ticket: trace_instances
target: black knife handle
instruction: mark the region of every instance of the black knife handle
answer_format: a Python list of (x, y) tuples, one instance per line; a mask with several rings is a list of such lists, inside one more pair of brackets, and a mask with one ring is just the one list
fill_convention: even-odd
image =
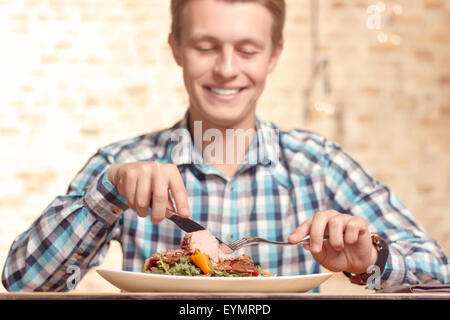
[[(202, 230), (206, 230), (206, 228), (192, 220), (187, 218), (184, 218), (178, 215), (173, 211), (167, 208), (166, 213), (166, 217), (177, 225), (179, 228), (188, 233)], [(216, 237), (216, 238), (219, 242), (220, 243), (224, 243), (220, 239)]]
[(197, 223), (192, 220), (184, 218), (174, 214), (168, 218), (175, 223), (179, 227), (183, 230), (189, 233), (192, 232), (203, 230), (206, 228)]

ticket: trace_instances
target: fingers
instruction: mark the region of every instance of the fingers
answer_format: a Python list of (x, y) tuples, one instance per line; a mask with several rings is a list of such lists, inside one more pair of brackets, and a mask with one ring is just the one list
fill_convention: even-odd
[(309, 245), (304, 245), (304, 247), (314, 253), (320, 253), (323, 249), (323, 244), (325, 236), (328, 236), (328, 245), (332, 247), (335, 251), (340, 251), (344, 249), (346, 245), (351, 245), (357, 242), (360, 235), (368, 231), (366, 222), (363, 218), (346, 214), (342, 214), (334, 210), (318, 212), (304, 222), (289, 236), (288, 241), (292, 243), (299, 243), (306, 235), (310, 234), (310, 240)]
[(328, 239), (329, 243), (335, 250), (340, 251), (344, 248), (344, 235), (343, 237), (344, 231), (345, 217), (342, 217), (342, 214), (338, 214), (331, 217), (328, 222)]
[(325, 229), (327, 228), (328, 222), (330, 218), (339, 214), (338, 212), (334, 211), (324, 211), (316, 213), (313, 217), (310, 232), (310, 247), (312, 252), (317, 253), (322, 251), (323, 240), (325, 233)]
[(166, 210), (169, 205), (168, 181), (157, 175), (153, 181), (152, 186), (152, 204), (151, 221), (156, 224), (162, 221), (165, 217)]
[(312, 221), (312, 218), (309, 218), (294, 230), (288, 238), (289, 243), (299, 243), (304, 237), (310, 233), (310, 229)]
[(138, 178), (136, 185), (135, 198), (135, 209), (139, 217), (145, 217), (148, 215), (150, 207), (150, 200), (151, 188), (150, 179), (145, 178), (147, 177), (141, 177), (143, 178)]
[(171, 178), (169, 181), (169, 187), (177, 208), (179, 215), (186, 218), (190, 217), (190, 213), (187, 193), (184, 184), (184, 182), (176, 166), (172, 171)]
[(174, 209), (173, 205), (169, 197), (169, 189), (170, 189), (179, 213), (184, 217), (189, 217), (190, 215), (187, 192), (186, 191), (183, 180), (176, 166), (172, 164), (164, 164), (156, 162), (133, 162), (135, 163), (120, 164), (112, 166), (108, 172), (108, 178), (111, 183), (114, 184), (120, 194), (126, 197), (129, 208), (135, 210), (140, 217), (146, 217), (152, 207), (151, 219), (153, 223), (159, 223), (165, 218), (166, 208)]
[(134, 211), (136, 208), (135, 204), (135, 200), (137, 181), (137, 174), (134, 172), (128, 172), (121, 176), (120, 175), (119, 183), (119, 187), (118, 189), (119, 193), (120, 193), (126, 197), (129, 207), (133, 209)]
[(350, 220), (348, 222), (345, 227), (345, 233), (344, 237), (345, 243), (351, 245), (356, 243), (361, 235), (367, 232), (368, 232), (367, 224), (363, 218), (355, 216), (352, 216)]

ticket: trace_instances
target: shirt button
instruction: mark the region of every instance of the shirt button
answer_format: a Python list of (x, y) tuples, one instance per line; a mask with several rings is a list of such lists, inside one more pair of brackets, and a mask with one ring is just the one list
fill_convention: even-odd
[(232, 238), (233, 238), (231, 234), (227, 234), (229, 235), (226, 235), (226, 240), (227, 242), (231, 242)]
[(115, 206), (113, 206), (112, 209), (111, 209), (114, 214), (119, 215), (123, 212), (122, 211), (119, 207)]
[(229, 191), (233, 190), (233, 184), (232, 183), (228, 183), (228, 187), (227, 185)]

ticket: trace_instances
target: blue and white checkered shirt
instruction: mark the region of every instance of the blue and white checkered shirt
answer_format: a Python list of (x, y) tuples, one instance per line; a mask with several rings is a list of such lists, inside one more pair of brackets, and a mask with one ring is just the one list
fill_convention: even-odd
[[(93, 156), (72, 181), (66, 195), (56, 197), (29, 229), (14, 240), (1, 277), (5, 288), (10, 291), (67, 291), (68, 267), (79, 266), (82, 276), (91, 268), (100, 264), (105, 256), (111, 240), (120, 241), (123, 251), (123, 270), (139, 272), (145, 259), (153, 253), (178, 248), (184, 235), (171, 221), (165, 220), (157, 225), (151, 223), (150, 216), (142, 219), (128, 207), (125, 199), (108, 180), (106, 172), (112, 164), (140, 161), (156, 161), (176, 164), (185, 182), (193, 220), (200, 223), (221, 239), (231, 241), (247, 236), (257, 236), (273, 240), (284, 241), (304, 221), (318, 211), (333, 210), (362, 217), (368, 222), (370, 231), (375, 232), (389, 242), (389, 256), (381, 279), (384, 285), (419, 283), (423, 276), (429, 276), (443, 283), (450, 283), (450, 268), (445, 254), (438, 244), (419, 226), (412, 215), (395, 194), (382, 184), (373, 180), (363, 168), (337, 145), (316, 134), (300, 130), (281, 131), (273, 124), (256, 120), (256, 136), (246, 158), (259, 160), (243, 163), (231, 179), (211, 166), (206, 165), (195, 148), (189, 148), (190, 139), (174, 139), (179, 129), (187, 129), (188, 115), (171, 128), (113, 144), (101, 149)], [(270, 273), (278, 275), (301, 275), (321, 272), (321, 267), (302, 246), (276, 246), (261, 245), (243, 248), (239, 251), (248, 255)], [(277, 141), (272, 139), (276, 131)]]

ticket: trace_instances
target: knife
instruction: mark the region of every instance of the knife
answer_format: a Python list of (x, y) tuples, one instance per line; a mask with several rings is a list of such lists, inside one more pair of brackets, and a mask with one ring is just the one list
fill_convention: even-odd
[(166, 211), (165, 216), (177, 225), (179, 228), (188, 233), (202, 230), (206, 230), (206, 228), (192, 220), (188, 218), (184, 218), (180, 216), (174, 211), (170, 209), (167, 208)]
[[(166, 211), (165, 216), (170, 220), (176, 224), (179, 228), (188, 233), (202, 230), (206, 230), (207, 229), (203, 226), (192, 220), (188, 218), (184, 218), (180, 216), (174, 211), (170, 209), (167, 208)], [(230, 253), (234, 251), (226, 244), (221, 240), (217, 237), (215, 237), (219, 242), (221, 249), (226, 253)]]

